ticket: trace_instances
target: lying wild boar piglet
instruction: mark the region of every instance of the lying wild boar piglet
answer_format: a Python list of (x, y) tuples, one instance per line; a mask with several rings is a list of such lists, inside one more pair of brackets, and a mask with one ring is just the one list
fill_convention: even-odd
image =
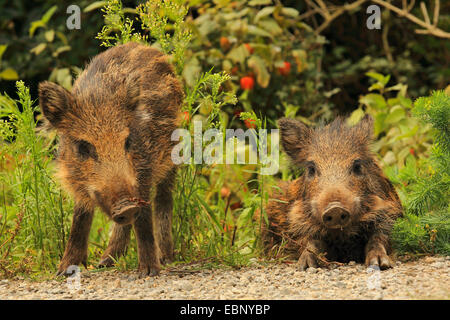
[(302, 175), (294, 181), (280, 183), (280, 191), (274, 197), (281, 201), (270, 201), (266, 209), (269, 223), (263, 234), (266, 248), (269, 249), (285, 240), (286, 249), (293, 251), (298, 255), (300, 268), (304, 270), (309, 267), (317, 267), (319, 254), (326, 254), (326, 259), (343, 262), (357, 261), (372, 265), (378, 265), (382, 270), (392, 266), (389, 256), (389, 237), (395, 220), (402, 215), (402, 207), (396, 191), (390, 182), (384, 175), (369, 147), (371, 141), (373, 122), (371, 117), (366, 116), (355, 126), (349, 127), (341, 117), (328, 125), (314, 130), (295, 120), (285, 119), (279, 120), (282, 147), (296, 166), (304, 169)]

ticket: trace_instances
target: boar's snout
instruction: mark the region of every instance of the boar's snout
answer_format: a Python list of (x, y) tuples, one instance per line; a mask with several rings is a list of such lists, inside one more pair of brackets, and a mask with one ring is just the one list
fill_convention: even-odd
[(133, 223), (135, 219), (135, 215), (139, 212), (140, 209), (138, 205), (128, 200), (124, 200), (126, 201), (121, 201), (117, 204), (114, 207), (112, 211), (112, 220), (117, 223), (121, 225), (125, 225)]
[(340, 202), (333, 202), (328, 205), (322, 216), (322, 220), (326, 227), (331, 229), (340, 228), (346, 227), (350, 222), (350, 214), (348, 210), (344, 208)]

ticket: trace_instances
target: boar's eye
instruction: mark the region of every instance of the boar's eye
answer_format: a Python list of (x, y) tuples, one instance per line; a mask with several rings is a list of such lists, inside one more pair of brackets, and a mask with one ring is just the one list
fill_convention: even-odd
[(362, 161), (359, 159), (358, 159), (353, 162), (351, 170), (355, 175), (362, 175)]
[(317, 170), (316, 169), (315, 163), (313, 162), (308, 162), (306, 168), (307, 174), (309, 178), (313, 178), (315, 175)]
[(128, 151), (130, 150), (131, 145), (131, 141), (130, 136), (128, 136), (125, 141), (125, 150)]
[(94, 159), (97, 159), (97, 155), (96, 150), (94, 146), (88, 142), (83, 140), (79, 140), (77, 144), (77, 151), (79, 156), (84, 160), (85, 160), (90, 157)]

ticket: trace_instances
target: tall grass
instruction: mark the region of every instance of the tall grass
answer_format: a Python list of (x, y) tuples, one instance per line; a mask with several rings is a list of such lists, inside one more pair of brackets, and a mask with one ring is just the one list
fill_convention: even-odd
[(0, 181), (2, 209), (0, 236), (0, 261), (3, 273), (7, 274), (14, 273), (17, 268), (27, 270), (54, 270), (56, 262), (63, 253), (69, 225), (69, 214), (72, 203), (62, 192), (52, 177), (53, 165), (54, 141), (36, 133), (36, 120), (34, 116), (37, 108), (30, 97), (29, 90), (22, 81), (17, 81), (18, 99), (14, 100), (5, 95), (0, 97), (0, 115), (2, 119), (0, 123), (0, 136), (1, 140), (0, 149), (1, 160)]

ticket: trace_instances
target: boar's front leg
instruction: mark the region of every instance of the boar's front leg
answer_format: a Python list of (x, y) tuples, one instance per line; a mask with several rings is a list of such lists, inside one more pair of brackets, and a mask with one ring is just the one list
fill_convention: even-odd
[(161, 263), (169, 263), (173, 261), (173, 249), (174, 251), (172, 232), (172, 224), (173, 206), (172, 191), (176, 172), (174, 168), (163, 181), (158, 184), (155, 198), (156, 224), (157, 222), (156, 230), (159, 247), (161, 251)]
[(155, 275), (159, 274), (160, 268), (159, 249), (154, 236), (154, 228), (152, 216), (152, 211), (150, 206), (145, 206), (140, 209), (140, 212), (137, 216), (134, 222), (134, 228), (137, 240), (139, 264), (138, 271), (141, 276)]
[(309, 267), (317, 268), (318, 266), (317, 259), (317, 255), (326, 251), (326, 245), (324, 241), (318, 240), (309, 239), (301, 243), (304, 244), (300, 247), (304, 249), (303, 250), (298, 261), (299, 266), (300, 270), (304, 271)]
[(367, 219), (372, 222), (374, 226), (374, 230), (365, 247), (365, 262), (367, 266), (373, 265), (378, 266), (382, 269), (392, 268), (392, 262), (388, 255), (387, 249), (389, 248), (389, 236), (390, 234), (396, 219), (402, 216), (402, 207), (400, 201), (394, 192), (390, 192), (388, 200), (384, 200), (377, 196), (373, 196), (372, 214), (367, 215)]
[(89, 233), (92, 222), (94, 209), (83, 205), (75, 204), (72, 224), (68, 242), (66, 246), (65, 252), (58, 269), (57, 275), (64, 275), (66, 276), (71, 275), (67, 272), (68, 266), (83, 264), (86, 268), (87, 262), (87, 254)]
[(369, 240), (365, 248), (366, 257), (365, 262), (367, 266), (378, 266), (382, 269), (392, 268), (391, 260), (387, 254), (386, 247), (386, 240), (384, 235), (373, 235)]
[(124, 225), (114, 224), (113, 231), (107, 248), (102, 256), (101, 260), (99, 263), (99, 267), (110, 267), (114, 265), (114, 259), (117, 259), (125, 254), (127, 247), (129, 242), (131, 229), (131, 225)]

